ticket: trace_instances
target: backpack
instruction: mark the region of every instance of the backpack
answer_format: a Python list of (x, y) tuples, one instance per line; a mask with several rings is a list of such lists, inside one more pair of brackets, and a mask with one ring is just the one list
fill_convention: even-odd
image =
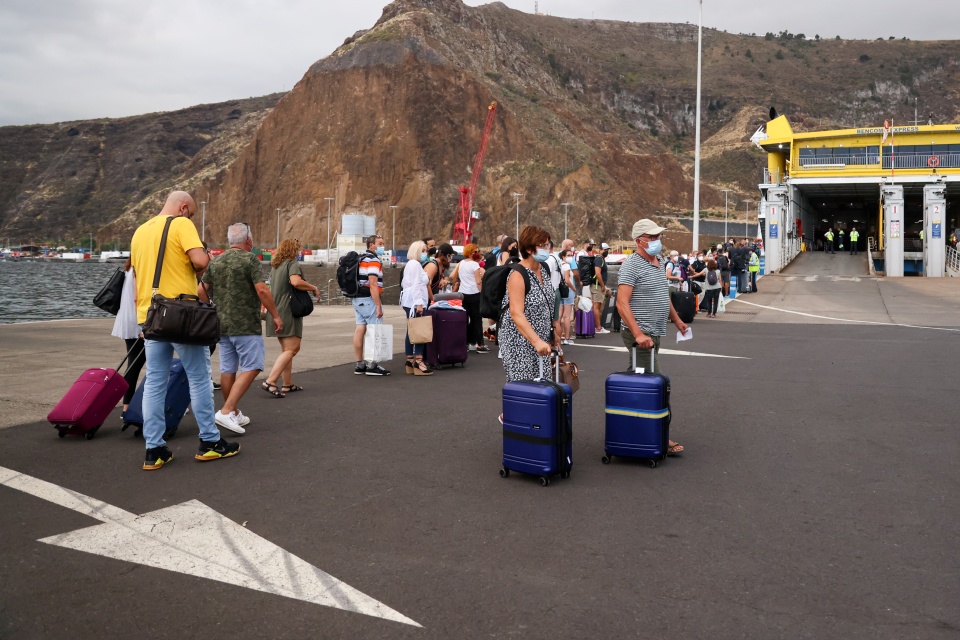
[(716, 270), (709, 270), (707, 274), (707, 283), (711, 286), (716, 285), (718, 281), (717, 274)]
[(506, 294), (507, 282), (510, 273), (515, 270), (520, 272), (524, 280), (524, 288), (525, 294), (529, 292), (530, 288), (529, 276), (524, 267), (516, 264), (507, 264), (486, 268), (482, 279), (480, 309), (481, 316), (499, 323), (501, 315), (506, 307), (503, 306), (503, 300)]
[(356, 298), (359, 294), (360, 286), (358, 281), (359, 273), (359, 267), (361, 259), (360, 255), (354, 251), (350, 251), (339, 259), (337, 271), (337, 282), (343, 296), (350, 298)]
[(486, 267), (495, 266), (497, 263), (497, 258), (500, 252), (500, 248), (496, 247), (485, 255), (483, 259)]
[(587, 286), (594, 283), (595, 278), (594, 263), (594, 257), (590, 256), (580, 256), (577, 260), (579, 277), (583, 286)]
[(730, 270), (730, 266), (729, 259), (725, 256), (721, 255), (717, 257), (718, 267), (722, 270)]

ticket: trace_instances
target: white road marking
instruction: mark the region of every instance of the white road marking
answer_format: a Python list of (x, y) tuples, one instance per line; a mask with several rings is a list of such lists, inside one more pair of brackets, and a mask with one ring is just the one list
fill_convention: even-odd
[(0, 483), (9, 487), (92, 517), (105, 523), (67, 533), (43, 538), (40, 542), (235, 585), (268, 593), (420, 627), (417, 623), (234, 522), (198, 501), (193, 500), (138, 516), (103, 502), (39, 479), (0, 466)]
[[(719, 358), (730, 359), (752, 359), (747, 357), (722, 355), (705, 353), (684, 351), (661, 348), (658, 353), (661, 355), (670, 355)], [(626, 346), (616, 346), (596, 344), (586, 344), (580, 342), (572, 346), (582, 347), (599, 348), (614, 352), (628, 353)]]
[(880, 326), (910, 328), (952, 332), (960, 332), (960, 329), (956, 328), (935, 327), (905, 324), (840, 318), (813, 314), (764, 305), (745, 301), (740, 298), (727, 299), (727, 305), (731, 302), (735, 302), (759, 308), (790, 314), (813, 318), (849, 323), (863, 324)]

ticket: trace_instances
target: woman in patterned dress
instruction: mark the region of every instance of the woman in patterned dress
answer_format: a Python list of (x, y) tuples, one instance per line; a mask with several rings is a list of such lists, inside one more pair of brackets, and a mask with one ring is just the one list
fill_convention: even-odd
[(542, 270), (541, 263), (549, 257), (550, 236), (545, 230), (533, 226), (522, 229), (518, 243), (522, 259), (515, 269), (524, 270), (529, 278), (529, 289), (524, 296), (525, 282), (521, 274), (517, 272), (509, 274), (504, 302), (510, 312), (504, 314), (498, 336), (507, 381), (532, 380), (540, 376), (539, 363), (555, 349), (559, 349), (561, 332), (558, 322), (552, 322), (555, 296), (550, 279)]

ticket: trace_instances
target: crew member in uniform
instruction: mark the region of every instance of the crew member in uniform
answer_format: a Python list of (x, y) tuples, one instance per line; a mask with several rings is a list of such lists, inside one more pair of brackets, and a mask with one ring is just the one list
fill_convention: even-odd
[(858, 251), (858, 244), (859, 234), (855, 227), (852, 227), (850, 234), (850, 241), (851, 245), (850, 250), (850, 255), (857, 255)]

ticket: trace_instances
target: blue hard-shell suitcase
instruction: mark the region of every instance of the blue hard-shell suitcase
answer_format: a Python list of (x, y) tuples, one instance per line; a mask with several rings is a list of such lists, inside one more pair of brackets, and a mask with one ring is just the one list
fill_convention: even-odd
[(507, 477), (513, 471), (539, 476), (539, 484), (544, 487), (549, 485), (551, 477), (558, 474), (563, 478), (569, 477), (572, 467), (572, 390), (568, 385), (542, 379), (535, 381), (509, 382), (503, 387), (503, 453), (501, 477)]
[[(165, 440), (174, 437), (181, 421), (184, 416), (191, 401), (190, 396), (189, 382), (181, 361), (174, 357), (171, 363), (164, 409), (166, 427), (164, 435)], [(145, 379), (139, 385), (127, 409), (123, 414), (124, 424), (122, 430), (126, 430), (129, 426), (136, 426), (135, 437), (142, 437), (143, 416), (142, 407)]]
[[(670, 403), (670, 380), (666, 375), (650, 373), (635, 373), (631, 372), (609, 374), (606, 381), (605, 418), (605, 437), (603, 463), (608, 464), (614, 456), (646, 460), (652, 468), (667, 457), (669, 442), (669, 427), (671, 418)], [(636, 348), (633, 352), (634, 372), (636, 369)]]

